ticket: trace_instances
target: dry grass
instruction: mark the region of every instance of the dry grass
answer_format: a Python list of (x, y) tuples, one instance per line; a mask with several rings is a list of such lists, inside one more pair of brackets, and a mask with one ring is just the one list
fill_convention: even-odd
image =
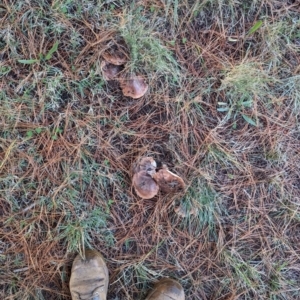
[[(83, 253), (85, 247), (97, 248), (106, 256), (110, 274), (109, 299), (141, 299), (156, 280), (164, 276), (178, 279), (185, 288), (187, 299), (300, 299), (300, 152), (299, 118), (300, 98), (300, 33), (299, 5), (297, 1), (237, 1), (231, 0), (187, 1), (139, 1), (129, 5), (124, 1), (57, 0), (53, 1), (4, 1), (0, 6), (0, 299), (70, 299), (68, 284), (72, 260), (77, 252)], [(175, 172), (184, 178), (188, 186), (186, 194), (169, 197), (161, 195), (152, 200), (139, 200), (131, 188), (131, 166), (136, 159), (148, 154), (165, 163)], [(100, 68), (101, 52), (117, 43), (132, 58), (127, 71), (141, 71), (147, 78), (150, 88), (146, 96), (138, 101), (123, 97), (118, 84), (104, 81)], [(59, 48), (46, 60), (47, 54), (57, 40)], [(251, 34), (250, 28), (262, 19), (261, 27)], [(20, 63), (19, 60), (31, 60), (29, 64)]]

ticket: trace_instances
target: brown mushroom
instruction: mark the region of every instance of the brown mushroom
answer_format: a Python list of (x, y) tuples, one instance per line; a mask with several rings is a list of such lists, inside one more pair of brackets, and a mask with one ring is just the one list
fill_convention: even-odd
[(159, 188), (157, 184), (153, 179), (148, 173), (148, 172), (144, 170), (145, 171), (140, 171), (134, 174), (133, 179), (133, 186), (138, 196), (142, 198), (143, 199), (150, 199), (157, 195)]
[(137, 76), (135, 76), (128, 79), (124, 79), (120, 80), (120, 85), (122, 89), (122, 91), (125, 97), (126, 96), (131, 97), (131, 98), (136, 99), (140, 98), (146, 93), (148, 89), (148, 85), (146, 84), (144, 79), (143, 76), (139, 75)]
[(123, 65), (127, 62), (127, 58), (126, 57), (121, 51), (114, 51), (113, 53), (107, 52), (102, 53), (102, 57), (109, 63), (115, 65)]
[(169, 193), (179, 192), (179, 191), (184, 189), (185, 188), (185, 184), (182, 178), (171, 172), (170, 172), (166, 166), (162, 166), (164, 167), (157, 172), (152, 175), (152, 177), (156, 182), (161, 190), (164, 192)]
[(156, 171), (157, 165), (155, 160), (151, 157), (144, 157), (137, 163), (134, 169), (135, 174), (136, 173), (140, 171), (147, 171), (148, 174), (151, 175), (155, 173)]
[(115, 65), (110, 63), (106, 61), (102, 61), (100, 66), (103, 74), (104, 79), (107, 80), (112, 80), (117, 78), (120, 73), (123, 69), (123, 66)]

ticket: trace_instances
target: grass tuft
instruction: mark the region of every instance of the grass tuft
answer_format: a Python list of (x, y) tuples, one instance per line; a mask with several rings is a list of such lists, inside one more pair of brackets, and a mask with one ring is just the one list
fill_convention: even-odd
[(130, 55), (130, 68), (132, 72), (139, 72), (146, 73), (151, 77), (155, 78), (158, 80), (163, 77), (168, 79), (171, 83), (179, 82), (180, 78), (180, 70), (177, 62), (171, 52), (160, 39), (158, 32), (155, 32), (155, 28), (156, 24), (147, 19), (147, 16), (142, 14), (142, 10), (138, 10), (124, 11), (124, 18), (119, 28), (121, 36), (124, 40), (129, 49)]

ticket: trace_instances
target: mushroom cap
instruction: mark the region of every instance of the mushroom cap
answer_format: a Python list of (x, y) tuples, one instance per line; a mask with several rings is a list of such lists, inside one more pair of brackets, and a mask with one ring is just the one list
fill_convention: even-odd
[(159, 188), (157, 184), (153, 179), (147, 172), (148, 171), (142, 171), (135, 173), (132, 180), (132, 183), (137, 194), (137, 195), (143, 199), (150, 199), (157, 195)]
[(135, 169), (134, 167), (134, 172), (136, 173), (140, 171), (148, 171), (146, 172), (150, 175), (156, 172), (157, 164), (155, 160), (151, 157), (145, 157), (141, 159), (139, 159), (141, 160), (137, 163)]
[(113, 53), (107, 52), (102, 53), (102, 57), (109, 63), (115, 65), (123, 65), (127, 62), (127, 58), (126, 57), (121, 51), (114, 51)]
[(185, 184), (182, 178), (171, 172), (165, 167), (161, 169), (156, 173), (152, 175), (153, 179), (155, 180), (159, 187), (163, 192), (171, 193), (178, 192), (181, 190), (185, 189)]
[(124, 96), (126, 96), (130, 97), (134, 99), (137, 99), (141, 97), (146, 93), (148, 89), (148, 85), (146, 84), (144, 79), (143, 76), (139, 75), (137, 76), (135, 76), (128, 79), (123, 79), (120, 81), (120, 85), (122, 89)]
[(119, 73), (122, 71), (123, 67), (121, 66), (112, 64), (106, 61), (102, 61), (100, 66), (103, 74), (104, 79), (107, 80), (112, 80), (117, 78)]

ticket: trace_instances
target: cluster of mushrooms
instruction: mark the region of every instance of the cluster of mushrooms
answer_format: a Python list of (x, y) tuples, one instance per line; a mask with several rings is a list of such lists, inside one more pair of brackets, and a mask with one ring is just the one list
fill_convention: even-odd
[[(173, 193), (181, 191), (185, 188), (185, 183), (179, 176), (169, 171), (166, 165), (162, 165), (159, 169), (155, 160), (151, 157), (144, 157), (137, 162), (133, 170), (132, 184), (137, 195), (143, 199), (150, 199), (157, 195), (159, 191), (166, 193)], [(148, 91), (148, 86), (144, 78), (141, 74), (135, 75), (129, 75), (124, 72), (126, 64), (128, 61), (128, 57), (119, 49), (112, 49), (101, 54), (103, 59), (100, 66), (103, 76), (107, 81), (114, 80), (119, 82), (123, 95), (135, 99), (142, 97)]]
[(126, 56), (120, 51), (116, 50), (116, 51), (102, 53), (103, 60), (100, 65), (103, 76), (107, 81), (114, 80), (118, 81), (122, 90), (123, 95), (135, 99), (142, 97), (148, 90), (148, 86), (145, 81), (143, 76), (139, 74), (140, 75), (124, 75), (123, 71), (128, 60)]
[(159, 169), (155, 160), (151, 157), (145, 157), (139, 160), (134, 167), (133, 171), (133, 175), (132, 182), (134, 188), (137, 195), (143, 199), (150, 199), (157, 195), (160, 190), (165, 193), (173, 193), (181, 191), (185, 188), (185, 184), (181, 177), (180, 177), (168, 170), (167, 165), (163, 165)]

